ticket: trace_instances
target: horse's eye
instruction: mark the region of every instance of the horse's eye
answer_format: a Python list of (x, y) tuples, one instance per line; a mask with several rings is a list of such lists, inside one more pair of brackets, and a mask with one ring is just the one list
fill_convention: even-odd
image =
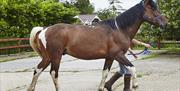
[(157, 8), (152, 8), (153, 11), (157, 10), (155, 9)]

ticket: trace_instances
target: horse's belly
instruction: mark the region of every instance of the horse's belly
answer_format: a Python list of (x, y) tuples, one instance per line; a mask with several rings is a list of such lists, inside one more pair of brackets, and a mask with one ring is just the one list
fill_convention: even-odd
[(81, 49), (75, 48), (74, 49), (72, 48), (68, 50), (67, 48), (67, 53), (72, 56), (80, 59), (85, 59), (89, 60), (92, 59), (96, 59), (105, 58), (107, 53), (105, 49), (98, 49), (94, 50), (90, 49), (83, 49), (79, 48)]

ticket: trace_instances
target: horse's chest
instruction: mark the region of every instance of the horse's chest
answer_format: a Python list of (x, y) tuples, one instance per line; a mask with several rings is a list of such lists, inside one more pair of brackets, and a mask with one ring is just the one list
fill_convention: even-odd
[(114, 54), (116, 54), (120, 52), (121, 52), (125, 53), (128, 49), (130, 46), (130, 39), (124, 35), (122, 34), (116, 34), (113, 38), (110, 43), (111, 46), (110, 51), (111, 52)]

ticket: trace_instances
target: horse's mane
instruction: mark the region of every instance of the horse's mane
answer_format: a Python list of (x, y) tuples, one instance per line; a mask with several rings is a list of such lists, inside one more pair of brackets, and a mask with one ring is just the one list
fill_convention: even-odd
[(142, 18), (142, 17), (144, 13), (144, 8), (142, 4), (143, 3), (140, 3), (136, 5), (126, 11), (119, 15), (115, 18), (110, 19), (106, 20), (104, 20), (98, 23), (99, 24), (107, 25), (113, 29), (117, 29), (116, 25), (115, 24), (115, 19), (116, 19), (118, 27), (121, 29), (125, 29), (130, 26), (134, 24), (138, 18), (139, 19)]

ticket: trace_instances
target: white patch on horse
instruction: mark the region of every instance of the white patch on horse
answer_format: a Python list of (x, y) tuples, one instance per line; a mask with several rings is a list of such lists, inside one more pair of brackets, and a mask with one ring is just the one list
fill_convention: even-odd
[(39, 69), (36, 67), (35, 69), (36, 73), (33, 77), (33, 79), (30, 86), (27, 91), (33, 91), (35, 88), (35, 86), (37, 82), (37, 80), (43, 69), (41, 69), (43, 68)]
[(132, 75), (133, 76), (134, 75), (136, 71), (135, 67), (126, 66), (126, 67), (128, 70), (128, 72), (127, 73)]
[(59, 87), (58, 82), (58, 78), (55, 78), (55, 71), (52, 71), (51, 74), (53, 81), (55, 85), (56, 91), (58, 91)]
[(137, 88), (138, 86), (137, 76), (136, 73), (135, 73), (132, 78), (132, 84), (133, 88)]
[(127, 66), (128, 71), (129, 72), (127, 73), (132, 75), (130, 85), (131, 85), (130, 88), (135, 87), (139, 86), (138, 85), (136, 74), (136, 69), (133, 65), (133, 67)]
[(132, 77), (132, 85), (134, 88), (138, 87), (138, 84), (136, 72), (136, 68), (134, 67), (130, 67), (131, 72), (130, 70)]
[(52, 71), (51, 74), (53, 81), (55, 78), (55, 71)]
[(46, 32), (48, 28), (46, 28), (40, 32), (39, 36), (38, 36), (42, 43), (44, 47), (45, 48), (46, 48), (47, 40), (46, 42), (46, 38), (45, 34), (46, 36)]
[(35, 70), (37, 75), (39, 75), (42, 71), (44, 69), (40, 68), (42, 69), (38, 69), (36, 66)]
[(102, 75), (102, 79), (100, 84), (99, 89), (103, 90), (104, 88), (105, 82), (109, 72), (107, 68), (106, 70), (103, 70)]
[(42, 28), (44, 27), (33, 27), (32, 31), (31, 29), (30, 40), (30, 44), (32, 48), (36, 51), (35, 44), (34, 43), (34, 39), (37, 33), (38, 32), (44, 29)]

